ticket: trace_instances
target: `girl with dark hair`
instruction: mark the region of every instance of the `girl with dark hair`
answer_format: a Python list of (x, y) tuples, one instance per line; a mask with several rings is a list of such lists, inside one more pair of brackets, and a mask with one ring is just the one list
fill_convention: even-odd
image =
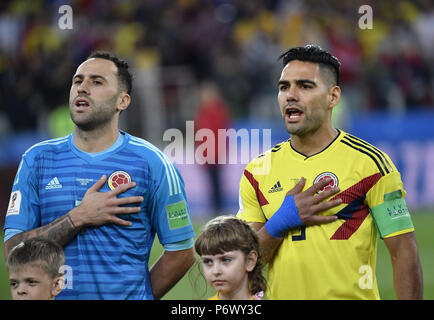
[(258, 238), (254, 230), (244, 221), (240, 220), (233, 216), (220, 216), (209, 221), (205, 226), (203, 230), (196, 240), (195, 245), (195, 249), (201, 259), (203, 273), (209, 285), (215, 289), (218, 293), (209, 300), (261, 300), (266, 288), (266, 283), (262, 273), (262, 266), (259, 248), (259, 243)]

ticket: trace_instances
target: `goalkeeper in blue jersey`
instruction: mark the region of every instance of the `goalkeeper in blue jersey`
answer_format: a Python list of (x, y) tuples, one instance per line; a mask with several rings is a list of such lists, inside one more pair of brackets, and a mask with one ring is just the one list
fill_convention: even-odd
[[(118, 129), (119, 114), (130, 106), (132, 79), (127, 63), (108, 53), (94, 53), (78, 67), (72, 79), (69, 102), (71, 118), (75, 125), (74, 132), (68, 136), (39, 143), (33, 146), (24, 153), (15, 178), (5, 221), (5, 256), (19, 242), (36, 237), (45, 237), (63, 245), (69, 272), (65, 288), (56, 299), (159, 299), (179, 281), (194, 262), (193, 241), (194, 234), (182, 178), (175, 167), (161, 151), (145, 140), (132, 136)], [(148, 259), (156, 233), (165, 251), (149, 271)]]

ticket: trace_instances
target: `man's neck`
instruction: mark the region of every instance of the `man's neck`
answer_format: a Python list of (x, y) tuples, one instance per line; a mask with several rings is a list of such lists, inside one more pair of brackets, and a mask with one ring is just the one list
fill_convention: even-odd
[(83, 131), (76, 127), (74, 131), (74, 145), (79, 149), (85, 152), (92, 153), (100, 152), (106, 150), (115, 143), (119, 136), (119, 130), (116, 128), (110, 128), (98, 129), (90, 131)]
[(300, 153), (308, 157), (318, 153), (325, 149), (337, 136), (339, 131), (331, 127), (325, 130), (318, 130), (311, 134), (307, 134), (302, 136), (291, 136), (291, 146)]

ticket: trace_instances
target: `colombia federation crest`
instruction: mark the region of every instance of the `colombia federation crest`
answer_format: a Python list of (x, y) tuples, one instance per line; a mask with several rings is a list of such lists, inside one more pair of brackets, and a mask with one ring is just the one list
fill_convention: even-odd
[(320, 190), (321, 192), (338, 186), (339, 182), (337, 177), (334, 173), (330, 172), (326, 172), (319, 174), (314, 180), (314, 184), (326, 178), (330, 178), (331, 179), (330, 183)]
[(128, 183), (132, 181), (131, 177), (127, 172), (123, 171), (115, 171), (109, 176), (108, 181), (108, 185), (111, 190), (113, 190), (119, 186), (123, 184), (124, 184)]

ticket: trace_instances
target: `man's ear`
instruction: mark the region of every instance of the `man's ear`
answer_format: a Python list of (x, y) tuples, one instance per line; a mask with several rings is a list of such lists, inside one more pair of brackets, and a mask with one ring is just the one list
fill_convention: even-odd
[(256, 265), (258, 257), (258, 252), (254, 250), (252, 250), (246, 257), (246, 271), (249, 272), (253, 271)]
[(124, 111), (125, 110), (129, 107), (131, 100), (131, 98), (129, 94), (125, 92), (121, 92), (118, 98), (118, 105), (117, 109), (120, 111)]
[(333, 108), (339, 103), (341, 94), (341, 89), (339, 86), (335, 85), (329, 89), (328, 98), (328, 102), (329, 108)]
[(57, 296), (63, 289), (65, 286), (65, 280), (64, 276), (58, 276), (53, 280), (52, 291), (51, 289), (51, 294), (53, 298)]

